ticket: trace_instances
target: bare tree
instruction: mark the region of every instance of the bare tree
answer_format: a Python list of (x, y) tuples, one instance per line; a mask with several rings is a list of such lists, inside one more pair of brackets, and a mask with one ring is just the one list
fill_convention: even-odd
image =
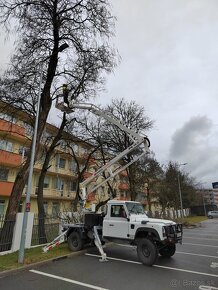
[[(111, 104), (106, 109), (106, 111), (114, 116), (128, 127), (135, 131), (141, 133), (147, 131), (153, 127), (153, 122), (145, 114), (145, 109), (141, 106), (132, 101), (129, 102), (122, 98), (123, 99), (114, 99)], [(108, 150), (116, 154), (122, 152), (132, 144), (132, 141), (126, 132), (122, 131), (117, 127), (109, 122), (105, 121), (101, 129), (102, 130), (101, 137), (107, 145)], [(129, 184), (130, 189), (129, 190), (131, 200), (135, 200), (137, 195), (137, 190), (135, 181), (136, 173), (136, 166), (133, 164), (127, 168)], [(134, 157), (140, 154), (140, 149), (132, 151), (123, 158), (124, 163), (128, 163), (132, 161)]]
[[(114, 19), (111, 14), (109, 5), (107, 0), (51, 0), (28, 1), (20, 0), (16, 0), (6, 1), (0, 0), (0, 11), (1, 22), (8, 31), (13, 22), (17, 33), (16, 51), (12, 58), (10, 67), (1, 80), (1, 94), (4, 100), (13, 104), (33, 116), (32, 120), (34, 124), (35, 112), (35, 105), (37, 100), (39, 84), (39, 74), (42, 73), (42, 84), (39, 124), (37, 135), (36, 153), (38, 152), (41, 138), (52, 103), (55, 92), (62, 82), (69, 84), (71, 89), (71, 94), (75, 97), (86, 98), (94, 96), (96, 89), (102, 84), (103, 80), (101, 76), (102, 71), (110, 72), (115, 64), (114, 59), (114, 52), (107, 43), (108, 38), (113, 32), (113, 27)], [(11, 195), (7, 211), (7, 216), (14, 217), (17, 211), (22, 192), (27, 178), (30, 161), (30, 155), (17, 175)], [(64, 52), (62, 57), (61, 52)]]

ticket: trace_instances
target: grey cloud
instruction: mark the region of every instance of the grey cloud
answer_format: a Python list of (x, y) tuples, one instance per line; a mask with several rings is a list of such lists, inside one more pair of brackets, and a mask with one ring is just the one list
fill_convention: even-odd
[(218, 180), (217, 171), (218, 157), (217, 150), (217, 146), (210, 141), (213, 139), (214, 130), (214, 126), (211, 120), (206, 116), (195, 116), (185, 123), (181, 128), (176, 130), (172, 137), (172, 143), (170, 149), (170, 160), (181, 162), (181, 163), (186, 162), (188, 163), (188, 170), (192, 176), (196, 177), (198, 181), (202, 182), (206, 182), (208, 186), (211, 186), (211, 182)]

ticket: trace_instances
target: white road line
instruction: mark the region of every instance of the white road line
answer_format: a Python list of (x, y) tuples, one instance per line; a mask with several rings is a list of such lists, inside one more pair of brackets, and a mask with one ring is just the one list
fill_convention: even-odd
[[(195, 235), (198, 236), (209, 236), (218, 237), (218, 235), (214, 234), (210, 233), (212, 234), (206, 233), (203, 234), (199, 233), (192, 233), (195, 237)], [(186, 237), (185, 233), (184, 235), (183, 233), (183, 237)], [(190, 234), (190, 233), (189, 232), (189, 234)]]
[(208, 245), (202, 244), (188, 243), (182, 243), (182, 245), (188, 245), (201, 246), (209, 247), (218, 248), (218, 246), (210, 245), (206, 244)]
[(217, 287), (209, 286), (200, 285), (199, 288), (201, 290), (218, 290), (218, 288)]
[[(213, 231), (198, 230), (192, 231), (191, 232), (193, 234), (197, 234), (202, 233), (210, 235), (213, 235), (216, 231), (217, 233), (217, 229)], [(187, 233), (190, 233), (190, 231), (188, 230), (183, 232), (186, 234)]]
[[(177, 271), (191, 273), (201, 275), (207, 276), (216, 277), (218, 278), (218, 275), (214, 274), (212, 274), (200, 272), (189, 270), (179, 268), (175, 268), (166, 266), (157, 265), (153, 265), (153, 267), (161, 268), (166, 269)], [(119, 261), (129, 263), (137, 264), (141, 264), (143, 263), (129, 260), (127, 260), (117, 258), (107, 257), (107, 259)], [(102, 256), (98, 255), (90, 254), (86, 253), (85, 255), (89, 256), (98, 257), (100, 258)]]
[(203, 254), (199, 254), (186, 252), (182, 252), (176, 251), (176, 254), (183, 254), (196, 256), (200, 256), (205, 257), (214, 258), (218, 259), (218, 256), (212, 256)]
[(205, 240), (218, 241), (218, 239), (208, 238), (201, 237), (203, 238), (197, 237), (191, 237), (183, 236), (184, 239), (187, 239), (185, 238), (190, 239), (194, 239), (201, 240)]
[(110, 290), (105, 288), (100, 287), (85, 283), (70, 279), (55, 275), (39, 271), (35, 270), (30, 270), (30, 272), (45, 276), (56, 279), (60, 280), (74, 284), (75, 284), (89, 288), (99, 290)]

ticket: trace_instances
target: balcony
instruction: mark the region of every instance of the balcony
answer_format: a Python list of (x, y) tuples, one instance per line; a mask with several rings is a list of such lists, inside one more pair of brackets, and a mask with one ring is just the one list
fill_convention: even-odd
[[(72, 200), (72, 199), (74, 200), (76, 196), (76, 192), (74, 191), (61, 190), (48, 188), (44, 188), (43, 190), (43, 194), (44, 198), (55, 199), (61, 199), (68, 200), (66, 199)], [(38, 189), (36, 186), (33, 190), (35, 197), (36, 195), (37, 197)]]
[(85, 179), (86, 179), (93, 175), (92, 173), (88, 172), (84, 172), (83, 176), (84, 178)]
[(91, 201), (95, 201), (95, 193), (89, 193), (87, 197), (87, 201), (90, 202)]
[(119, 189), (122, 190), (128, 190), (129, 189), (129, 185), (126, 183), (120, 183), (118, 186)]
[(14, 184), (13, 182), (4, 181), (0, 181), (0, 196), (10, 196), (11, 194), (12, 189)]
[(11, 166), (20, 166), (22, 162), (22, 157), (18, 154), (17, 154), (10, 152), (2, 150), (0, 150), (0, 164)]
[(14, 136), (15, 137), (23, 140), (23, 139), (25, 136), (25, 129), (17, 125), (10, 122), (4, 120), (0, 120), (0, 131), (1, 135), (4, 134), (10, 134), (10, 136)]
[(127, 177), (128, 175), (126, 170), (124, 170), (120, 172), (119, 175), (124, 176), (122, 177)]

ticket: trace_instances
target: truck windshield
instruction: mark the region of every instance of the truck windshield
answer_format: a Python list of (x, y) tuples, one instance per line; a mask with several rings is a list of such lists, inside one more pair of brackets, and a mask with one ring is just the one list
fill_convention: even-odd
[(129, 213), (132, 214), (145, 214), (145, 212), (143, 206), (139, 203), (132, 202), (128, 202), (127, 204), (126, 202), (126, 206), (127, 208)]

